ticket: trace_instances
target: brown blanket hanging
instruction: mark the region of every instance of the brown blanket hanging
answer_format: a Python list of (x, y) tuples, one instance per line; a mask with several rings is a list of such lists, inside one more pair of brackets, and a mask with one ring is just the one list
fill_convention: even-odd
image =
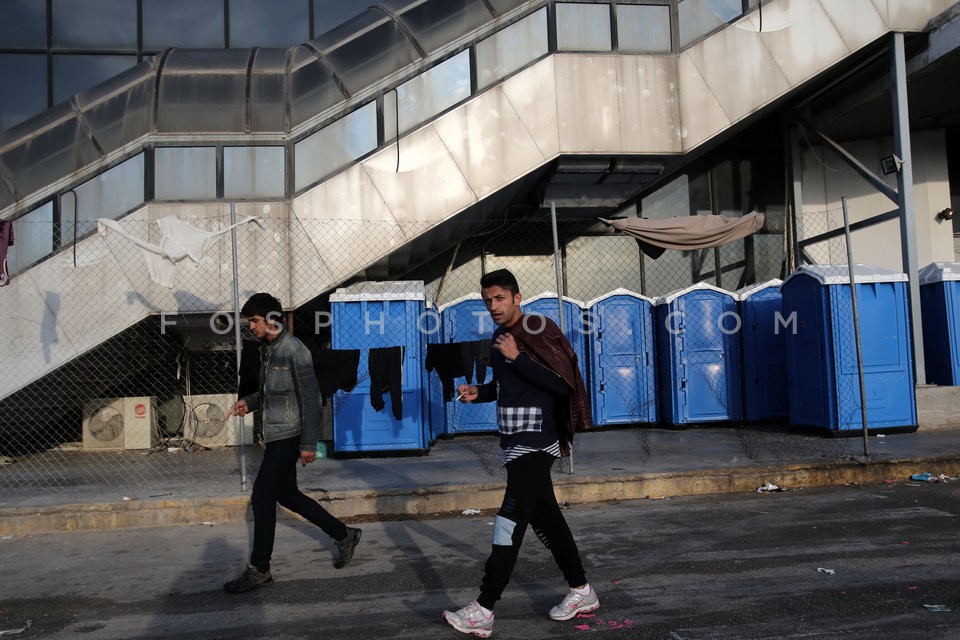
[(631, 218), (609, 220), (600, 218), (602, 222), (636, 238), (644, 253), (654, 258), (659, 257), (665, 249), (687, 250), (702, 249), (718, 246), (750, 235), (761, 229), (764, 223), (764, 214), (755, 211), (738, 218), (713, 215), (702, 215), (675, 217), (664, 219), (653, 219)]

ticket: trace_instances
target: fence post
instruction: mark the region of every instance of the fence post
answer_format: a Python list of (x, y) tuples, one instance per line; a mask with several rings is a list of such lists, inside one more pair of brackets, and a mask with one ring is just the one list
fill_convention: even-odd
[(841, 199), (843, 213), (848, 269), (851, 292), (852, 309), (860, 393), (864, 458), (869, 460), (868, 443), (868, 431), (866, 401), (860, 333), (856, 289), (856, 284), (853, 261), (848, 211), (847, 199), (844, 195)]

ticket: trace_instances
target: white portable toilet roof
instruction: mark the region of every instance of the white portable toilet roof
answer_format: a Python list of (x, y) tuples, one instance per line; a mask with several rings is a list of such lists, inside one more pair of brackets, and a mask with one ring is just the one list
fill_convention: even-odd
[[(525, 305), (541, 299), (548, 298), (556, 299), (558, 295), (554, 292), (547, 291), (538, 294), (530, 298), (524, 299), (521, 302), (521, 307)], [(574, 304), (584, 309), (584, 302), (565, 296), (563, 296), (563, 300)]]
[(919, 270), (919, 284), (926, 284), (947, 281), (960, 281), (960, 262), (934, 262)]
[(775, 278), (762, 283), (757, 283), (740, 289), (734, 292), (737, 297), (742, 301), (754, 294), (766, 289), (775, 287), (779, 288), (783, 283), (783, 281), (779, 279)]
[(385, 281), (383, 282), (363, 282), (337, 289), (330, 297), (330, 302), (405, 300), (426, 301), (426, 295), (423, 281)]
[(678, 297), (690, 292), (698, 290), (712, 290), (729, 296), (737, 300), (736, 294), (721, 288), (706, 283), (700, 282), (687, 287), (681, 290), (664, 295), (656, 298), (654, 305), (668, 304), (672, 302)]
[(446, 309), (453, 306), (464, 302), (473, 300), (482, 302), (482, 295), (478, 292), (474, 292), (450, 301), (443, 304), (438, 307), (438, 312), (441, 313)]
[(602, 301), (608, 298), (621, 295), (633, 297), (642, 300), (646, 301), (652, 304), (654, 303), (654, 299), (624, 288), (618, 288), (595, 298), (584, 303), (585, 308), (590, 308)]
[[(784, 282), (785, 285), (792, 277), (804, 275), (814, 278), (823, 285), (849, 284), (850, 277), (847, 264), (831, 264), (829, 265), (803, 265), (791, 274)], [(909, 280), (905, 274), (879, 267), (857, 263), (853, 265), (855, 282), (859, 283), (882, 282), (897, 282)]]

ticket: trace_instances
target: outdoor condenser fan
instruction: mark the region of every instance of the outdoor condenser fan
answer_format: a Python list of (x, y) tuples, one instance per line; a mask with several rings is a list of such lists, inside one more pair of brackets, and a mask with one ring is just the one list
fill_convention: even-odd
[(124, 419), (123, 413), (115, 407), (110, 405), (106, 405), (98, 409), (90, 416), (88, 424), (88, 431), (90, 435), (98, 441), (107, 444), (119, 443), (122, 448), (123, 441)]
[(211, 442), (215, 442), (221, 439), (221, 435), (226, 424), (225, 413), (222, 407), (212, 402), (202, 402), (193, 406), (192, 411), (192, 419), (194, 423), (193, 435), (195, 439)]

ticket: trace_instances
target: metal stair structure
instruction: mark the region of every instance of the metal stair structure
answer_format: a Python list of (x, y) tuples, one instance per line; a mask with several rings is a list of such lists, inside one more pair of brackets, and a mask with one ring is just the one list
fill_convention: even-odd
[[(262, 269), (260, 260), (240, 260), (241, 296), (257, 290), (272, 290), (294, 309), (401, 251), (418, 260), (460, 233), (463, 221), (482, 220), (509, 201), (524, 179), (543, 174), (552, 163), (570, 157), (617, 158), (650, 157), (683, 159), (754, 115), (779, 103), (793, 92), (894, 32), (921, 32), (955, 3), (943, 0), (773, 0), (763, 5), (764, 30), (753, 11), (681, 52), (667, 55), (555, 52), (448, 109), (436, 117), (287, 200), (237, 204), (236, 216), (254, 215), (262, 218), (265, 230), (249, 225), (237, 229), (241, 245), (261, 247), (268, 252), (270, 269)], [(122, 237), (92, 235), (17, 275), (2, 292), (6, 332), (0, 402), (12, 402), (20, 391), (147, 319), (182, 310), (184, 296), (191, 298), (191, 311), (219, 312), (232, 306), (229, 241), (217, 243), (189, 278), (196, 286), (167, 289), (151, 281), (144, 265), (123, 261)], [(122, 219), (156, 239), (153, 221), (165, 215), (219, 221), (228, 219), (228, 203), (147, 203)], [(37, 184), (7, 171), (0, 193), (0, 211), (7, 218), (58, 184)], [(144, 148), (163, 140), (163, 135), (149, 133), (115, 146)], [(0, 135), (0, 157), (29, 151)], [(93, 162), (72, 168), (73, 175), (93, 172), (109, 152)], [(332, 110), (303, 118), (304, 127)], [(305, 234), (291, 233), (292, 224), (301, 227)], [(176, 50), (165, 61), (176, 61)]]

